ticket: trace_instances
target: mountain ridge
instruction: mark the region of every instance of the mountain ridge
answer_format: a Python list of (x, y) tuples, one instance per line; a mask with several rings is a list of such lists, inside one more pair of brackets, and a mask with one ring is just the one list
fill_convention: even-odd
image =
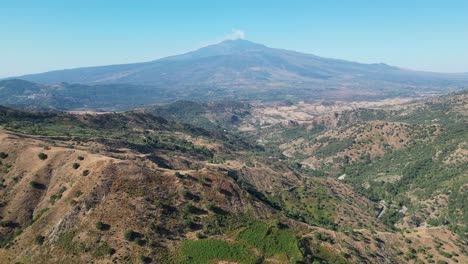
[[(445, 93), (465, 89), (468, 85), (468, 74), (449, 74), (412, 71), (381, 63), (367, 64), (336, 59), (330, 59), (288, 50), (272, 48), (245, 40), (228, 40), (220, 43), (207, 46), (191, 52), (147, 62), (71, 69), (21, 76), (20, 79), (38, 83), (38, 93), (32, 93), (21, 88), (24, 84), (18, 82), (19, 87), (10, 84), (11, 90), (0, 90), (3, 99), (0, 103), (11, 105), (23, 103), (44, 105), (50, 101), (57, 102), (53, 104), (57, 109), (107, 108), (117, 105), (113, 110), (123, 109), (127, 110), (144, 104), (169, 103), (179, 100), (212, 101), (238, 100), (243, 101), (280, 101), (286, 99), (295, 101), (306, 100), (377, 100), (395, 97), (417, 97)], [(61, 104), (62, 100), (68, 103)], [(5, 84), (5, 79), (0, 84)]]
[[(247, 40), (238, 39), (236, 40), (226, 40), (219, 43), (206, 46), (196, 50), (181, 54), (165, 57), (160, 59), (143, 62), (117, 64), (87, 67), (81, 67), (68, 69), (49, 71), (42, 73), (22, 75), (14, 78), (40, 82), (59, 82), (63, 81), (72, 83), (76, 82), (89, 83), (93, 83), (108, 82), (109, 80), (102, 79), (86, 80), (67, 80), (68, 76), (63, 76), (61, 81), (56, 77), (41, 77), (47, 75), (62, 73), (73, 71), (93, 71), (110, 70), (119, 69), (124, 77), (126, 71), (138, 71), (142, 68), (163, 62), (174, 62), (184, 60), (188, 60), (201, 59), (209, 57), (213, 57), (244, 53), (261, 52), (267, 52), (275, 54), (280, 53), (290, 56), (300, 56), (309, 59), (325, 60), (329, 62), (344, 63), (357, 66), (366, 67), (377, 67), (377, 69), (406, 70), (395, 66), (391, 66), (384, 63), (362, 63), (353, 61), (349, 61), (341, 59), (320, 57), (316, 55), (285, 49), (271, 48), (264, 45), (255, 43)], [(438, 73), (413, 70), (408, 70), (411, 72), (430, 74), (453, 75), (451, 76), (462, 75), (458, 73)], [(115, 78), (120, 79), (120, 77)]]

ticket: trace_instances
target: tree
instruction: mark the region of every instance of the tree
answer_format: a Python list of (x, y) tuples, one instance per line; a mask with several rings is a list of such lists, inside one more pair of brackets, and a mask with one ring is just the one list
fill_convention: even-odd
[(96, 222), (95, 226), (97, 229), (102, 231), (104, 229), (104, 225), (101, 221), (97, 221), (99, 222)]
[(37, 235), (34, 240), (37, 245), (42, 245), (45, 241), (45, 237), (41, 235)]
[(40, 160), (44, 160), (48, 158), (48, 155), (44, 153), (42, 153), (42, 152), (38, 154), (38, 156)]
[(124, 233), (124, 238), (128, 241), (133, 241), (135, 237), (135, 233), (131, 230), (125, 230)]

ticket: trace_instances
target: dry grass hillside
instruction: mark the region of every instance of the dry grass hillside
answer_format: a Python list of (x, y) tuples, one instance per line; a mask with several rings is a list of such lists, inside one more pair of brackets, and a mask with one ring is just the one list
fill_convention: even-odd
[[(206, 163), (200, 170), (160, 168), (140, 153), (124, 148), (110, 152), (109, 147), (95, 142), (81, 142), (33, 136), (27, 136), (2, 132), (0, 136), (0, 151), (8, 155), (3, 160), (1, 200), (2, 239), (10, 238), (5, 247), (0, 250), (0, 263), (93, 263), (178, 262), (182, 241), (236, 241), (242, 234), (244, 226), (223, 226), (218, 219), (226, 219), (226, 224), (245, 214), (266, 223), (276, 218), (302, 241), (300, 245), (305, 251), (304, 262), (320, 259), (332, 261), (405, 261), (414, 249), (418, 258), (445, 259), (438, 251), (443, 250), (453, 255), (452, 259), (463, 263), (466, 259), (461, 251), (460, 239), (445, 229), (420, 229), (401, 234), (391, 232), (373, 217), (374, 209), (366, 210), (372, 203), (342, 183), (333, 180), (305, 179), (299, 175), (279, 173), (268, 168), (266, 164), (258, 162), (251, 168), (240, 160), (231, 160), (222, 164)], [(330, 213), (336, 228), (331, 229), (314, 227), (294, 215), (280, 215), (277, 209), (256, 196), (243, 182), (268, 195), (280, 193), (278, 203), (292, 214), (301, 214), (313, 217), (326, 211)], [(264, 263), (283, 263), (289, 258), (283, 253), (265, 256)], [(440, 234), (444, 234), (443, 245), (437, 252), (435, 242), (427, 239), (433, 236), (441, 238)], [(254, 255), (262, 255), (261, 249), (254, 249)], [(309, 204), (310, 208), (304, 208), (302, 204)], [(404, 242), (407, 236), (412, 242)], [(43, 152), (47, 157), (39, 156)], [(317, 201), (326, 198), (323, 202)]]
[[(197, 229), (201, 218), (205, 218), (214, 213), (205, 208), (205, 203), (213, 203), (216, 211), (223, 213), (265, 215), (271, 214), (271, 210), (252, 199), (246, 199), (241, 189), (223, 174), (207, 169), (197, 171), (183, 170), (180, 174), (191, 175), (181, 178), (174, 175), (179, 171), (161, 168), (137, 154), (127, 149), (111, 157), (90, 151), (94, 149), (105, 149), (97, 143), (87, 144), (78, 144), (72, 141), (44, 141), (36, 138), (2, 133), (0, 139), (1, 151), (8, 153), (8, 157), (1, 162), (9, 167), (2, 176), (3, 186), (1, 192), (2, 206), (0, 210), (3, 223), (12, 223), (8, 226), (1, 228), (2, 236), (16, 236), (2, 252), (2, 263), (24, 262), (45, 263), (64, 263), (87, 262), (102, 258), (102, 262), (109, 262), (108, 253), (113, 248), (112, 259), (118, 262), (133, 262), (140, 254), (157, 259), (158, 250), (149, 250), (145, 248), (168, 247), (189, 235), (185, 230), (184, 222), (189, 218), (183, 210), (194, 211), (193, 224)], [(124, 230), (132, 230), (141, 235), (142, 246), (124, 240)], [(104, 226), (103, 231), (96, 228), (97, 222), (102, 222)], [(37, 156), (42, 152), (48, 157), (42, 160)], [(43, 243), (37, 244), (38, 235), (42, 237)]]
[[(463, 232), (466, 211), (463, 204), (467, 181), (463, 172), (466, 146), (464, 139), (465, 131), (457, 121), (464, 108), (463, 94), (449, 104), (444, 101), (418, 102), (391, 108), (386, 107), (349, 110), (321, 115), (311, 114), (312, 119), (305, 122), (297, 120), (260, 123), (254, 118), (258, 109), (232, 103), (205, 105), (219, 110), (220, 114), (201, 112), (208, 121), (215, 120), (229, 127), (208, 126), (205, 119), (196, 119), (200, 126), (186, 125), (142, 112), (70, 115), (62, 113), (30, 113), (0, 108), (0, 263), (340, 263), (466, 263), (468, 248)], [(178, 105), (199, 109), (199, 105), (182, 103)], [(284, 105), (294, 112), (302, 106)], [(241, 133), (248, 124), (255, 129)], [(166, 115), (174, 115), (173, 108), (167, 110)], [(186, 112), (178, 108), (177, 116)]]

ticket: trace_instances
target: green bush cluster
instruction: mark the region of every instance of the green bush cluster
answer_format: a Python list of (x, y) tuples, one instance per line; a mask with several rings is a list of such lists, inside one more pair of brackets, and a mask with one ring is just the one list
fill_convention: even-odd
[(0, 159), (6, 159), (8, 156), (8, 154), (4, 152), (0, 152)]
[(38, 157), (40, 160), (44, 160), (48, 158), (48, 155), (44, 153), (40, 153), (39, 152)]

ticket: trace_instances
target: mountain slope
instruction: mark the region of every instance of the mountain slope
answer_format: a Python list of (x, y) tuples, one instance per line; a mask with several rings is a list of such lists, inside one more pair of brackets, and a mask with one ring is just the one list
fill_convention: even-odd
[(120, 84), (112, 84), (90, 85), (62, 83), (54, 84), (40, 84), (18, 79), (10, 79), (0, 81), (0, 104), (20, 109), (31, 110), (70, 110), (89, 109), (109, 111), (126, 110), (149, 104), (174, 102), (178, 97), (184, 98), (186, 97), (175, 94), (167, 89), (157, 89), (151, 86)]
[[(122, 113), (75, 115), (60, 113), (31, 113), (0, 107), (0, 263), (137, 263), (314, 263), (410, 263), (425, 259), (429, 262), (441, 261), (465, 263), (467, 259), (465, 242), (445, 226), (431, 228), (423, 227), (397, 232), (376, 217), (381, 209), (380, 205), (353, 191), (352, 187), (334, 179), (312, 177), (302, 173), (297, 165), (278, 157), (252, 142), (256, 138), (247, 138), (213, 126), (209, 130), (168, 120), (142, 111)], [(182, 102), (174, 106), (181, 108), (185, 106), (198, 110), (198, 114), (210, 116), (209, 111), (216, 111), (214, 122), (232, 114), (234, 110), (250, 107), (242, 104), (193, 104)], [(171, 107), (156, 109), (173, 118), (181, 115)]]
[[(289, 123), (254, 121), (258, 119), (271, 120), (274, 115), (258, 115), (258, 111), (252, 110), (250, 116), (239, 122), (241, 127), (254, 127), (247, 122), (258, 122), (256, 129), (246, 130), (248, 134), (260, 139), (265, 148), (276, 148), (277, 152), (288, 156), (288, 161), (298, 163), (312, 175), (325, 175), (349, 184), (357, 191), (374, 201), (385, 201), (388, 210), (382, 216), (382, 221), (402, 227), (438, 226), (445, 225), (466, 238), (468, 215), (464, 201), (468, 199), (466, 189), (468, 183), (467, 166), (467, 115), (468, 96), (466, 90), (458, 93), (415, 101), (399, 105), (390, 105), (378, 107), (350, 109), (314, 116), (313, 108), (303, 104), (300, 108), (289, 107), (289, 110), (305, 111), (303, 115), (295, 114), (299, 119), (289, 119)], [(281, 120), (283, 116), (275, 116)]]
[(224, 94), (232, 99), (265, 99), (289, 96), (325, 96), (329, 98), (347, 98), (361, 96), (370, 98), (400, 95), (410, 95), (445, 92), (458, 89), (468, 84), (468, 77), (463, 74), (441, 74), (412, 71), (381, 64), (365, 64), (321, 57), (292, 51), (271, 48), (244, 40), (229, 40), (181, 55), (169, 57), (149, 62), (73, 69), (21, 76), (21, 79), (42, 83), (56, 83), (61, 82), (91, 84), (126, 84), (154, 86), (155, 90), (168, 88), (176, 92), (189, 92), (196, 91), (201, 94), (196, 98), (202, 101), (204, 96)]

